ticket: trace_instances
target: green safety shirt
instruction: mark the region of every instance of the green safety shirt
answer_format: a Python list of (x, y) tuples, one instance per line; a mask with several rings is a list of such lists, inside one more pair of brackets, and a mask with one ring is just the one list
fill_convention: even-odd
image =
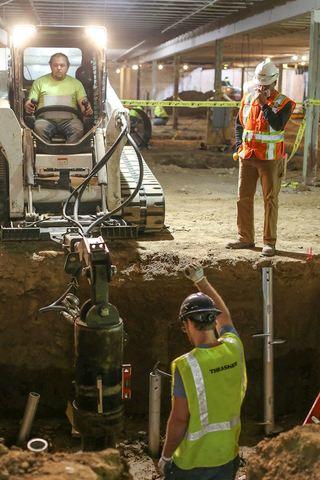
[(156, 106), (154, 109), (154, 116), (160, 118), (168, 118), (169, 116), (167, 112), (163, 106)]
[(179, 468), (187, 470), (195, 468), (221, 466), (233, 460), (238, 455), (238, 441), (241, 427), (240, 416), (241, 405), (246, 391), (246, 371), (243, 346), (239, 337), (233, 333), (225, 333), (220, 338), (221, 345), (210, 348), (195, 348), (190, 352), (172, 361), (172, 379), (177, 367), (185, 388), (190, 416), (186, 435), (173, 454), (173, 460)]
[(135, 107), (129, 110), (129, 115), (132, 117), (136, 118), (140, 118), (139, 112), (138, 112), (139, 110), (144, 112), (143, 107), (138, 106), (136, 107)]
[[(85, 89), (80, 81), (68, 75), (62, 80), (55, 80), (50, 73), (39, 78), (34, 81), (28, 96), (29, 100), (35, 99), (38, 103), (38, 109), (46, 106), (59, 105), (73, 107), (76, 111), (78, 108), (78, 102), (81, 102), (86, 96)], [(50, 119), (71, 118), (75, 116), (69, 112), (46, 112), (40, 117)]]

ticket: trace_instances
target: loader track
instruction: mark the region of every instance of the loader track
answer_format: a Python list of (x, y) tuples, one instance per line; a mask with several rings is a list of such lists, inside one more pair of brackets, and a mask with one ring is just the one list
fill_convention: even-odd
[[(142, 185), (139, 192), (128, 206), (123, 209), (123, 216), (126, 221), (138, 226), (141, 231), (148, 232), (158, 232), (162, 230), (164, 226), (165, 206), (163, 191), (159, 183), (145, 162), (143, 160), (144, 173)], [(131, 146), (126, 146), (123, 150), (120, 163), (121, 177), (121, 192), (123, 201), (133, 192), (138, 180), (139, 174), (139, 169), (137, 156), (134, 150)]]
[(8, 222), (8, 184), (8, 168), (6, 159), (2, 151), (0, 149), (0, 225), (6, 225)]

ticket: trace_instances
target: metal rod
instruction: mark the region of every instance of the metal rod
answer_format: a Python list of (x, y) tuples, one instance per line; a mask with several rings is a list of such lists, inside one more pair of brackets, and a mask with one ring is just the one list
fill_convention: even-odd
[(28, 398), (23, 418), (17, 441), (18, 445), (24, 444), (30, 433), (36, 412), (40, 396), (37, 392), (30, 392)]
[(264, 417), (265, 431), (266, 435), (271, 434), (274, 430), (274, 383), (273, 360), (273, 284), (272, 267), (263, 267), (262, 270), (263, 305), (264, 346)]
[(150, 373), (149, 382), (149, 425), (148, 446), (150, 454), (154, 457), (157, 457), (159, 453), (160, 441), (160, 424), (161, 402), (161, 376), (158, 372), (154, 371)]
[(98, 413), (102, 414), (103, 412), (103, 388), (102, 377), (98, 375), (97, 380), (98, 399)]
[(28, 185), (28, 213), (31, 214), (33, 213), (33, 203), (32, 190), (32, 186), (30, 185)]

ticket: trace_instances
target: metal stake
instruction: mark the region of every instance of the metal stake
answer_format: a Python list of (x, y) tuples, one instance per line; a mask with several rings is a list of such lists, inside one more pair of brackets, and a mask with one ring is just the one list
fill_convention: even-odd
[(155, 370), (150, 373), (149, 382), (149, 425), (148, 446), (150, 454), (154, 457), (157, 457), (159, 454), (160, 438), (160, 424), (161, 402), (161, 375)]
[(263, 298), (263, 306), (264, 310), (263, 317), (264, 335), (265, 333), (264, 342), (264, 416), (265, 430), (266, 436), (274, 431), (274, 383), (273, 360), (273, 284), (272, 267), (263, 267), (262, 270)]
[(263, 357), (264, 367), (264, 418), (265, 434), (268, 435), (281, 431), (275, 427), (274, 418), (274, 371), (273, 364), (274, 360), (273, 345), (282, 344), (287, 340), (281, 339), (274, 339), (273, 334), (273, 278), (272, 267), (263, 267), (262, 270), (263, 307), (263, 333), (254, 334), (253, 338), (263, 338), (264, 342), (264, 353)]

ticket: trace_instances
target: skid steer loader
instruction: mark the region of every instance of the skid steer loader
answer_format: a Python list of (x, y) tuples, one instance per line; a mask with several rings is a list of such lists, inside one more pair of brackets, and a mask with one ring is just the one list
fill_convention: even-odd
[[(0, 220), (2, 241), (50, 239), (59, 241), (70, 226), (79, 229), (87, 236), (100, 234), (105, 238), (134, 238), (141, 232), (160, 232), (164, 225), (164, 201), (162, 189), (143, 159), (129, 131), (129, 112), (124, 108), (108, 80), (106, 64), (105, 30), (101, 27), (21, 26), (12, 33), (10, 48), (10, 61), (8, 73), (8, 97), (0, 100)], [(24, 105), (34, 79), (49, 72), (48, 58), (55, 52), (62, 52), (67, 54), (71, 62), (69, 73), (82, 81), (94, 112), (92, 125), (84, 125), (84, 135), (76, 144), (66, 143), (63, 138), (53, 137), (49, 144), (33, 131), (34, 118), (26, 115)], [(49, 109), (70, 111), (81, 118), (80, 113), (68, 107), (55, 105), (36, 109), (35, 116)]]

